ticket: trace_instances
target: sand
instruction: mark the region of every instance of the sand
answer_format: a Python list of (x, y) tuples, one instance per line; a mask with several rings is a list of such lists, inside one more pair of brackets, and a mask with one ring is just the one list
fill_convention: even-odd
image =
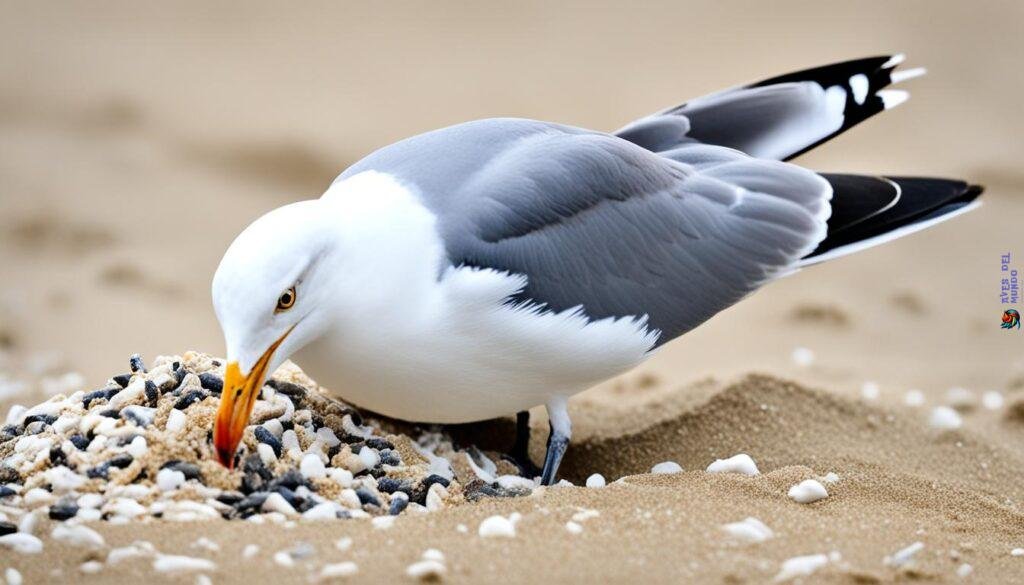
[[(282, 203), (317, 196), (343, 167), (374, 148), (425, 129), (483, 116), (519, 115), (607, 129), (682, 100), (740, 82), (832, 60), (898, 50), (930, 74), (909, 84), (912, 100), (797, 161), (819, 170), (962, 176), (988, 186), (982, 209), (922, 234), (778, 281), (671, 345), (639, 369), (571, 401), (575, 430), (562, 475), (579, 486), (594, 472), (608, 479), (605, 488), (559, 487), (529, 497), (468, 503), (422, 516), (400, 517), (386, 530), (365, 519), (282, 528), (224, 521), (93, 526), (112, 548), (144, 538), (162, 552), (213, 559), (212, 582), (305, 582), (325, 564), (355, 561), (358, 580), (400, 582), (430, 547), (443, 552), (446, 582), (622, 581), (735, 583), (772, 581), (789, 558), (825, 555), (809, 582), (956, 582), (969, 564), (967, 580), (982, 583), (1024, 582), (1024, 559), (1009, 552), (1024, 545), (1024, 335), (999, 329), (999, 258), (1008, 251), (1024, 259), (1019, 223), (1024, 211), (1019, 99), (1022, 7), (1018, 2), (938, 3), (923, 1), (892, 3), (668, 3), (603, 8), (571, 3), (501, 8), (448, 6), (270, 8), (184, 5), (159, 9), (137, 5), (17, 6), (0, 24), (0, 350), (0, 408), (33, 404), (57, 392), (98, 388), (135, 351), (151, 357), (195, 348), (217, 355), (224, 347), (209, 302), (209, 280), (226, 244), (255, 216)], [(28, 583), (72, 578), (91, 583), (153, 578), (152, 559), (135, 559), (81, 575), (79, 565), (104, 555), (53, 542), (43, 522), (44, 555), (24, 556), (0, 549), (0, 568), (16, 567)], [(449, 431), (461, 440), (495, 450), (511, 442), (510, 421)], [(825, 500), (799, 505), (786, 495), (793, 484), (837, 473)], [(754, 516), (775, 533), (762, 543), (740, 544), (720, 527)], [(708, 464), (740, 453), (751, 455), (761, 473), (755, 477), (705, 473)], [(476, 530), (485, 517), (521, 513), (514, 538), (480, 538)], [(316, 552), (289, 570), (274, 563), (273, 554), (304, 541)], [(963, 426), (946, 431), (928, 425), (934, 408), (956, 404)], [(539, 462), (547, 432), (542, 408), (533, 421), (532, 457)], [(895, 568), (884, 561), (917, 541), (924, 544), (911, 563)], [(685, 471), (671, 476), (645, 474), (662, 461), (676, 461)], [(992, 390), (1004, 396), (1002, 408), (986, 409), (981, 396)], [(796, 347), (810, 350), (811, 362), (800, 366), (791, 357)], [(220, 546), (218, 553), (191, 546), (203, 535)], [(955, 386), (972, 391), (976, 405), (948, 393)], [(905, 405), (910, 390), (920, 390), (923, 405)], [(574, 521), (580, 507), (599, 511), (596, 517)], [(245, 561), (240, 551), (254, 542), (261, 552)], [(865, 399), (865, 382), (877, 384), (877, 399)], [(349, 551), (334, 547), (341, 537), (353, 538)]]

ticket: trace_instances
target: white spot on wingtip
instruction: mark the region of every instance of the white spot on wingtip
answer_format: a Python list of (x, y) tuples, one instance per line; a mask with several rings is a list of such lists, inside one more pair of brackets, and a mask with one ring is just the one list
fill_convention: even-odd
[(877, 96), (882, 99), (885, 110), (891, 109), (901, 104), (909, 99), (909, 94), (907, 91), (899, 90), (883, 90), (876, 92)]
[(927, 73), (927, 69), (923, 67), (919, 67), (911, 69), (893, 71), (890, 75), (891, 82), (895, 84), (910, 79), (922, 76)]
[(866, 75), (862, 74), (857, 74), (850, 77), (849, 83), (854, 101), (859, 105), (863, 105), (867, 97), (869, 86), (869, 81)]
[(891, 56), (889, 60), (885, 62), (882, 66), (882, 68), (889, 68), (897, 66), (905, 60), (906, 56), (904, 53), (900, 53)]

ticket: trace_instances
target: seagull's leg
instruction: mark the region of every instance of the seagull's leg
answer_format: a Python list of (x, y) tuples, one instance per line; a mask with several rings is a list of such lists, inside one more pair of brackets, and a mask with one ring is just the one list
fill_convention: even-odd
[(531, 461), (529, 455), (530, 423), (530, 415), (529, 411), (519, 411), (516, 416), (516, 431), (515, 442), (511, 450), (505, 457), (519, 468), (520, 475), (532, 479), (540, 474), (540, 469)]
[(553, 485), (556, 480), (558, 468), (568, 447), (571, 435), (571, 423), (567, 410), (567, 397), (557, 397), (546, 403), (550, 424), (550, 430), (545, 461), (541, 481), (542, 485)]

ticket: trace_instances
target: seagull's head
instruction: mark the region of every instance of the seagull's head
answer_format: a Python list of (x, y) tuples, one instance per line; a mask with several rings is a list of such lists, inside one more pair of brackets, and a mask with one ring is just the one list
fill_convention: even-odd
[(213, 304), (225, 338), (227, 360), (221, 401), (215, 422), (213, 438), (219, 461), (230, 468), (236, 451), (265, 378), (296, 351), (320, 335), (330, 314), (332, 280), (339, 272), (330, 268), (336, 249), (318, 201), (299, 202), (271, 211), (254, 222), (237, 237), (225, 254), (214, 276), (212, 287)]

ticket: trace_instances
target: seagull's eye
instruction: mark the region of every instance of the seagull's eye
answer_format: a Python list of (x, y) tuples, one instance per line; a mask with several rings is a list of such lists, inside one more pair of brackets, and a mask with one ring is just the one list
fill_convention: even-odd
[(281, 312), (290, 309), (295, 303), (297, 297), (295, 287), (293, 286), (288, 289), (279, 297), (275, 311), (276, 312)]

